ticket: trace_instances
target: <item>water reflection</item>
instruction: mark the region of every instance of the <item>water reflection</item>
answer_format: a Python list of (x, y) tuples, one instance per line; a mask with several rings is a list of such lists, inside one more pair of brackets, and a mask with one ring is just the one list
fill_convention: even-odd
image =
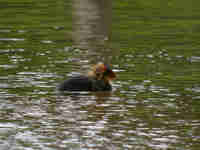
[(110, 38), (111, 30), (111, 0), (100, 0), (102, 1), (96, 0), (84, 0), (86, 1), (79, 0), (75, 0), (73, 1), (73, 5), (74, 11), (73, 9), (74, 32), (73, 34), (75, 43), (81, 47), (82, 48), (94, 48), (99, 45), (104, 46), (106, 41)]
[[(73, 31), (72, 35), (76, 46), (77, 47), (81, 49), (87, 49), (88, 53), (87, 54), (83, 54), (82, 56), (86, 56), (92, 61), (96, 62), (99, 60), (107, 61), (109, 56), (112, 56), (112, 52), (110, 48), (108, 46), (108, 42), (111, 35), (111, 5), (112, 1), (110, 0), (83, 0), (85, 1), (79, 0), (74, 0), (73, 3)], [(95, 57), (90, 57), (93, 56)]]

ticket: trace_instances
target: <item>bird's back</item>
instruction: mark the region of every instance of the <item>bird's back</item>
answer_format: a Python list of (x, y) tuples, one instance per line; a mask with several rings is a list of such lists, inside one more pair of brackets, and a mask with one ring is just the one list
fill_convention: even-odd
[(85, 76), (76, 76), (64, 81), (63, 84), (62, 82), (60, 86), (59, 84), (59, 90), (62, 91), (92, 91), (92, 80), (89, 78)]
[(106, 82), (103, 80), (97, 80), (90, 77), (84, 76), (76, 76), (64, 81), (64, 82), (60, 84), (58, 89), (61, 91), (111, 91), (112, 89), (111, 85), (107, 82)]

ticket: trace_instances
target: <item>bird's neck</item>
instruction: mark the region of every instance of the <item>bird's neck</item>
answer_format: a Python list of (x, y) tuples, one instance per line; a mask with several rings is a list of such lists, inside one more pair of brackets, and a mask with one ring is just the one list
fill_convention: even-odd
[(109, 83), (109, 79), (107, 78), (102, 74), (97, 74), (93, 71), (89, 71), (88, 73), (88, 77), (90, 77), (96, 80), (102, 80), (106, 83)]

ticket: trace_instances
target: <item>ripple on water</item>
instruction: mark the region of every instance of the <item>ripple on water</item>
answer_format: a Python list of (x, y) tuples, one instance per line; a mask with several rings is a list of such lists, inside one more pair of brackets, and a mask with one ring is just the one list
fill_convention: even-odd
[(196, 93), (200, 93), (200, 87), (194, 87), (192, 88), (185, 88), (185, 90), (195, 92)]
[(170, 90), (167, 88), (160, 86), (150, 85), (149, 88), (149, 90), (155, 93), (164, 92), (168, 93)]
[[(6, 83), (1, 83), (0, 86), (0, 88), (6, 88), (10, 87), (10, 84)], [(0, 80), (1, 80), (1, 79), (0, 78)]]
[(191, 56), (190, 59), (191, 62), (200, 62), (200, 57), (198, 56)]
[(10, 69), (17, 68), (17, 65), (12, 65), (14, 64), (10, 65), (0, 65), (0, 68), (6, 69)]
[(0, 29), (0, 33), (8, 33), (12, 31), (9, 29)]
[(20, 38), (0, 38), (0, 41), (24, 41), (26, 39)]
[(19, 48), (15, 49), (0, 49), (0, 54), (6, 54), (20, 52), (24, 52), (24, 49), (22, 48)]
[(144, 92), (146, 89), (145, 85), (141, 84), (136, 85), (130, 86), (131, 89), (134, 89), (140, 92)]
[(41, 41), (41, 43), (48, 44), (52, 44), (54, 42), (49, 40), (48, 40), (45, 40)]

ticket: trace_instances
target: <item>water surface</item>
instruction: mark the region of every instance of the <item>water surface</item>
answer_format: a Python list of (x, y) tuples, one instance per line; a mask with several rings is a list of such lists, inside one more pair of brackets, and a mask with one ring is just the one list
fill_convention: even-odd
[[(1, 10), (0, 16), (1, 20), (0, 29), (0, 146), (2, 150), (61, 150), (65, 149), (80, 150), (133, 150), (170, 150), (198, 150), (200, 146), (200, 110), (200, 84), (199, 19), (199, 2), (193, 0), (185, 2), (179, 0), (162, 2), (158, 0), (154, 0), (150, 2), (142, 1), (109, 1), (100, 3), (96, 1), (87, 0), (83, 5), (77, 0), (70, 2), (47, 0), (37, 2), (20, 0), (16, 2), (2, 0), (0, 4)], [(113, 83), (113, 92), (86, 92), (61, 94), (56, 90), (56, 86), (65, 79), (75, 74), (84, 73), (97, 61), (105, 61), (111, 63), (114, 70), (117, 74), (117, 78)]]

